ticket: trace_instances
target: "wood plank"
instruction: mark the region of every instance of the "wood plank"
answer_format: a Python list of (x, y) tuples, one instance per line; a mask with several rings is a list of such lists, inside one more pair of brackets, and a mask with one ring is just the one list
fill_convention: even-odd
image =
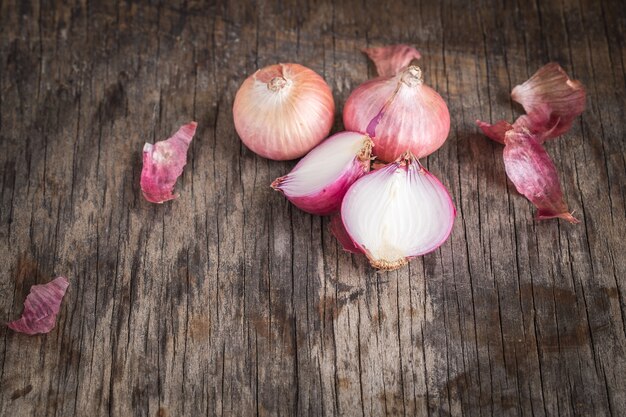
[[(405, 415), (486, 416), (618, 415), (626, 406), (626, 301), (623, 297), (626, 273), (626, 163), (624, 118), (626, 13), (619, 1), (562, 0), (558, 2), (482, 1), (470, 6), (453, 1), (327, 2), (266, 1), (251, 3), (187, 1), (157, 2), (44, 2), (3, 0), (0, 5), (0, 257), (6, 266), (0, 274), (0, 316), (5, 323), (19, 316), (30, 286), (64, 274), (72, 282), (53, 332), (28, 338), (0, 326), (0, 415), (220, 416), (227, 415)], [(401, 42), (420, 48), (427, 83), (440, 92), (450, 107), (452, 125), (447, 144), (423, 163), (449, 187), (459, 213), (451, 237), (441, 248), (396, 272), (376, 273), (363, 258), (343, 252), (328, 230), (328, 219), (302, 213), (269, 188), (271, 180), (288, 172), (295, 162), (272, 162), (256, 156), (239, 141), (232, 123), (232, 100), (243, 79), (258, 68), (277, 62), (300, 62), (321, 74), (332, 88), (338, 109), (333, 131), (342, 130), (341, 110), (352, 89), (376, 73), (359, 48)], [(588, 108), (569, 133), (545, 146), (558, 168), (567, 202), (582, 224), (533, 220), (534, 209), (505, 177), (501, 147), (478, 134), (474, 120), (514, 119), (521, 111), (507, 93), (552, 59), (588, 87)], [(157, 207), (143, 200), (139, 188), (142, 144), (167, 138), (179, 125), (192, 119), (200, 124), (189, 153), (189, 162), (177, 186), (180, 199)]]

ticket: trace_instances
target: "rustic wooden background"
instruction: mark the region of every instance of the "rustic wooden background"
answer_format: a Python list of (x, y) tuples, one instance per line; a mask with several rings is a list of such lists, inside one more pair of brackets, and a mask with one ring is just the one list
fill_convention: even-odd
[[(305, 415), (622, 416), (626, 409), (626, 253), (625, 109), (626, 12), (621, 1), (443, 1), (229, 2), (37, 1), (17, 0), (0, 2), (0, 321), (18, 318), (30, 286), (64, 274), (72, 282), (53, 332), (32, 338), (0, 327), (0, 416), (184, 416)], [(452, 116), (452, 130), (446, 145), (426, 160), (427, 167), (448, 185), (459, 212), (451, 238), (438, 250), (393, 273), (375, 273), (363, 258), (343, 253), (328, 231), (328, 219), (304, 214), (268, 186), (294, 165), (259, 159), (242, 145), (233, 128), (231, 106), (237, 87), (254, 69), (280, 61), (296, 61), (317, 70), (331, 84), (339, 110), (353, 88), (375, 73), (360, 50), (363, 46), (407, 42), (421, 49), (426, 79), (448, 102)], [(533, 220), (534, 209), (505, 178), (501, 147), (476, 132), (475, 118), (512, 120), (521, 110), (508, 99), (508, 91), (552, 59), (588, 87), (588, 108), (569, 133), (546, 146), (559, 169), (567, 202), (582, 224)], [(200, 122), (187, 167), (177, 187), (181, 198), (162, 206), (145, 202), (138, 187), (143, 142), (164, 139), (190, 119)], [(334, 130), (343, 128), (338, 114)]]

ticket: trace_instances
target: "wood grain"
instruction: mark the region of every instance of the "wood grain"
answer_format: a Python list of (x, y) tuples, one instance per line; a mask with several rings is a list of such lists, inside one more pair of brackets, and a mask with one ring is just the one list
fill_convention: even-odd
[[(5, 323), (19, 316), (30, 286), (64, 274), (71, 283), (54, 331), (32, 338), (0, 327), (0, 416), (226, 416), (265, 415), (619, 416), (626, 410), (626, 263), (625, 40), (626, 14), (622, 3), (613, 0), (509, 1), (296, 1), (206, 3), (199, 1), (0, 1), (0, 261), (0, 317)], [(375, 273), (363, 258), (342, 252), (328, 230), (328, 220), (298, 211), (268, 185), (289, 171), (294, 162), (270, 162), (245, 149), (233, 129), (231, 107), (237, 87), (254, 69), (281, 61), (297, 61), (319, 72), (332, 87), (339, 111), (352, 89), (375, 73), (359, 48), (399, 42), (414, 44), (421, 52), (426, 81), (444, 96), (452, 116), (452, 130), (446, 145), (424, 162), (449, 188), (459, 211), (452, 235), (440, 249), (393, 273)], [(588, 87), (588, 108), (569, 133), (546, 146), (560, 173), (566, 200), (582, 224), (533, 220), (533, 208), (505, 178), (501, 147), (478, 134), (474, 119), (512, 119), (522, 110), (510, 101), (508, 92), (548, 61), (556, 61)], [(177, 186), (179, 200), (155, 206), (143, 200), (138, 187), (143, 143), (164, 139), (190, 119), (200, 122), (186, 168)], [(343, 128), (338, 111), (334, 131)]]

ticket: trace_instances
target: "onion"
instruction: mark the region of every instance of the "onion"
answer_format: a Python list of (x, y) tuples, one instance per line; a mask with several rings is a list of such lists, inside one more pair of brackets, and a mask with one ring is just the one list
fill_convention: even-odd
[(342, 132), (332, 136), (320, 144), (301, 160), (287, 176), (277, 178), (272, 184), (272, 188), (282, 192), (292, 203), (301, 209), (312, 214), (325, 215), (333, 213), (339, 209), (344, 195), (352, 183), (369, 171), (371, 157), (372, 141), (368, 136), (361, 133), (351, 132)]
[[(373, 267), (383, 270), (395, 270), (406, 264), (411, 258), (431, 252), (443, 244), (451, 232), (456, 212), (454, 205), (447, 190), (436, 177), (427, 171), (408, 150), (397, 161), (364, 176), (355, 182), (346, 193), (341, 208), (341, 217), (346, 232), (354, 243), (369, 259)], [(353, 251), (349, 244), (347, 250)]]
[(275, 160), (289, 160), (303, 156), (327, 136), (333, 123), (335, 107), (331, 91), (327, 83), (315, 72), (299, 64), (288, 63), (268, 66), (256, 72), (245, 80), (236, 95), (233, 107), (233, 115), (236, 131), (247, 147), (260, 156)]
[(421, 68), (410, 65), (394, 76), (377, 78), (363, 83), (349, 97), (344, 108), (343, 117), (344, 124), (347, 130), (363, 132), (368, 134), (374, 142), (374, 155), (385, 162), (394, 161), (407, 150), (411, 151), (416, 158), (421, 158), (430, 154), (442, 146), (447, 137), (450, 127), (450, 118), (448, 108), (439, 94), (423, 83)]

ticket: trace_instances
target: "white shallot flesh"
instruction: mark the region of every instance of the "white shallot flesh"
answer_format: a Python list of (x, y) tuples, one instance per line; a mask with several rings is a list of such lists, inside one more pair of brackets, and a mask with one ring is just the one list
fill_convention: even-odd
[(347, 233), (356, 246), (366, 255), (373, 267), (382, 270), (395, 270), (408, 263), (410, 259), (434, 251), (446, 241), (452, 230), (456, 211), (449, 193), (443, 184), (422, 166), (410, 151), (406, 151), (397, 161), (370, 173), (357, 180), (347, 192), (341, 205), (341, 218)]

